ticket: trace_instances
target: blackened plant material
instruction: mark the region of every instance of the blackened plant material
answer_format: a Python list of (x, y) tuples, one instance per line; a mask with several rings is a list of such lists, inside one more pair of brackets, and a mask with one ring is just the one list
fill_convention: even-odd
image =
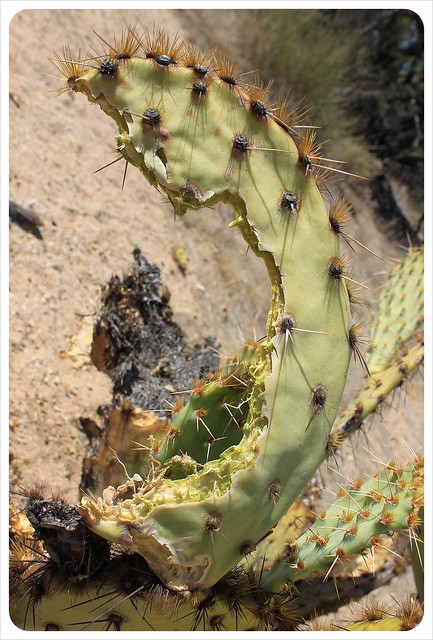
[[(95, 335), (103, 337), (106, 343), (104, 352), (105, 370), (113, 380), (115, 397), (120, 396), (143, 410), (164, 406), (164, 400), (171, 401), (172, 397), (166, 387), (169, 383), (176, 389), (188, 387), (191, 379), (203, 377), (218, 368), (218, 359), (213, 348), (217, 346), (211, 338), (207, 339), (204, 344), (191, 347), (185, 345), (183, 333), (174, 320), (169, 301), (169, 293), (161, 284), (159, 267), (149, 264), (137, 248), (134, 252), (135, 265), (122, 279), (116, 276), (111, 279), (102, 295), (102, 310), (95, 328)], [(170, 366), (159, 367), (155, 374), (155, 368), (162, 360)]]
[(24, 510), (35, 531), (35, 537), (41, 540), (52, 561), (59, 567), (67, 566), (72, 575), (90, 576), (97, 572), (104, 563), (109, 559), (110, 551), (109, 542), (92, 533), (83, 523), (78, 508), (58, 499), (48, 499), (37, 497), (30, 497)]

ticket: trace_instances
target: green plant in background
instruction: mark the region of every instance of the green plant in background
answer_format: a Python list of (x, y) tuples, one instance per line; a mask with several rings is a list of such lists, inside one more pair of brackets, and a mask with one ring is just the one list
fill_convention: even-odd
[[(331, 139), (334, 153), (347, 159), (355, 172), (364, 172), (366, 167), (370, 178), (372, 170), (392, 175), (408, 187), (415, 201), (423, 203), (423, 97), (424, 93), (423, 72), (423, 24), (418, 15), (409, 10), (330, 10), (258, 10), (251, 21), (249, 44), (253, 52), (251, 64), (259, 66), (264, 79), (274, 79), (274, 87), (277, 91), (290, 86), (294, 96), (308, 96), (308, 107), (320, 105), (321, 141)], [(377, 159), (383, 162), (383, 170), (377, 163)]]
[(287, 82), (294, 96), (307, 96), (305, 107), (314, 113), (314, 105), (320, 105), (321, 140), (331, 140), (337, 152), (349, 159), (356, 171), (361, 171), (369, 160), (368, 150), (361, 137), (353, 135), (359, 120), (348, 108), (349, 97), (356, 89), (352, 86), (354, 70), (362, 67), (365, 61), (365, 51), (360, 38), (349, 23), (338, 24), (338, 18), (334, 17), (335, 12), (293, 10), (274, 11), (262, 10), (257, 13), (253, 39), (251, 44), (257, 60), (261, 62), (259, 71), (267, 78), (273, 78), (276, 92), (287, 92)]
[[(116, 148), (120, 158), (137, 167), (150, 183), (166, 194), (177, 216), (222, 202), (230, 204), (235, 216), (230, 226), (239, 230), (252, 251), (264, 261), (270, 279), (272, 298), (264, 340), (248, 345), (219, 372), (195, 385), (186, 405), (174, 408), (169, 429), (153, 432), (146, 445), (148, 453), (143, 468), (128, 466), (123, 484), (107, 487), (98, 498), (88, 493), (76, 507), (31, 491), (25, 513), (42, 545), (16, 532), (13, 553), (14, 620), (22, 626), (33, 616), (35, 628), (55, 628), (158, 629), (296, 629), (301, 622), (291, 592), (297, 581), (318, 574), (333, 576), (354, 555), (381, 544), (382, 536), (397, 530), (407, 529), (416, 544), (422, 503), (423, 460), (418, 456), (403, 466), (393, 460), (369, 482), (353, 484), (307, 531), (302, 525), (291, 540), (279, 540), (272, 565), (264, 568), (261, 545), (297, 501), (323, 461), (336, 454), (343, 439), (352, 430), (338, 412), (351, 358), (360, 358), (371, 375), (354, 408), (358, 425), (379, 405), (369, 402), (379, 387), (382, 400), (413, 371), (423, 357), (420, 330), (422, 311), (422, 251), (413, 249), (392, 271), (381, 299), (380, 312), (372, 334), (377, 349), (363, 359), (360, 348), (364, 339), (360, 325), (351, 318), (362, 288), (338, 245), (347, 203), (332, 196), (329, 208), (320, 190), (333, 164), (324, 160), (313, 130), (300, 128), (301, 117), (296, 110), (271, 108), (264, 86), (244, 84), (230, 60), (215, 55), (213, 59), (159, 30), (139, 36), (135, 29), (126, 29), (93, 60), (75, 60), (67, 46), (54, 57), (71, 90), (84, 95), (114, 120), (118, 128)], [(384, 623), (382, 628), (395, 629), (395, 617)]]

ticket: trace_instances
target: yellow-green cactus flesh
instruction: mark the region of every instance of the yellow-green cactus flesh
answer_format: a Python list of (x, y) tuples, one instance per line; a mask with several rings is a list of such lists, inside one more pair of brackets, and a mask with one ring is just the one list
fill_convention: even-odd
[(257, 543), (285, 513), (325, 458), (327, 438), (340, 402), (351, 353), (348, 341), (349, 305), (338, 241), (330, 229), (325, 203), (314, 180), (309, 159), (299, 152), (297, 140), (267, 112), (257, 114), (247, 91), (209, 73), (199, 92), (196, 71), (181, 64), (160, 65), (155, 59), (133, 58), (119, 61), (115, 74), (108, 75), (99, 69), (90, 70), (72, 83), (72, 88), (102, 108), (118, 125), (117, 147), (128, 162), (138, 167), (145, 177), (168, 196), (177, 214), (222, 202), (230, 203), (235, 213), (232, 226), (238, 227), (251, 249), (264, 260), (271, 281), (272, 297), (263, 356), (253, 369), (248, 415), (241, 440), (183, 479), (169, 480), (162, 473), (138, 486), (132, 498), (83, 499), (81, 510), (88, 525), (96, 532), (143, 555), (162, 581), (175, 590), (210, 587), (241, 559), (245, 543)]

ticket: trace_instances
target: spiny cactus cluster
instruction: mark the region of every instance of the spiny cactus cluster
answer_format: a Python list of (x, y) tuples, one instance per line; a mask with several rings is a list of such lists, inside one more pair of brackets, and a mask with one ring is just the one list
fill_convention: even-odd
[[(187, 405), (174, 408), (168, 429), (151, 435), (145, 467), (128, 469), (127, 480), (118, 487), (107, 487), (99, 497), (87, 493), (77, 507), (30, 493), (26, 511), (36, 536), (44, 541), (44, 549), (25, 543), (31, 559), (25, 568), (19, 558), (26, 554), (19, 535), (15, 544), (13, 582), (16, 591), (21, 580), (30, 585), (24, 598), (16, 602), (15, 619), (29, 622), (29, 594), (35, 628), (74, 628), (74, 607), (80, 605), (82, 628), (129, 629), (295, 629), (301, 621), (294, 607), (291, 589), (298, 580), (321, 573), (326, 577), (345, 567), (352, 555), (380, 545), (381, 536), (398, 529), (410, 529), (415, 540), (422, 497), (422, 459), (416, 458), (404, 467), (392, 461), (375, 478), (343, 490), (334, 505), (294, 541), (284, 541), (271, 567), (259, 567), (260, 545), (302, 493), (322, 462), (336, 451), (356, 420), (358, 427), (371, 410), (420, 363), (421, 345), (400, 351), (420, 328), (422, 252), (415, 250), (390, 274), (372, 337), (379, 347), (363, 361), (360, 349), (363, 339), (360, 326), (351, 318), (362, 289), (339, 246), (349, 211), (345, 199), (332, 196), (329, 208), (320, 190), (327, 171), (313, 129), (300, 128), (300, 111), (270, 106), (267, 86), (243, 84), (232, 63), (224, 57), (204, 55), (160, 30), (139, 36), (136, 29), (125, 30), (95, 58), (74, 58), (68, 46), (55, 53), (54, 60), (73, 92), (82, 93), (117, 123), (116, 148), (120, 158), (137, 167), (150, 183), (168, 196), (176, 215), (226, 202), (235, 211), (231, 227), (237, 227), (253, 252), (265, 262), (273, 293), (264, 340), (249, 345), (217, 374), (195, 384)], [(370, 376), (350, 418), (336, 418), (351, 357), (361, 358)], [(70, 530), (87, 550), (77, 564), (76, 546), (67, 541)], [(110, 606), (110, 593), (122, 596)], [(402, 305), (407, 310), (402, 331)], [(77, 576), (85, 572), (85, 585)], [(55, 541), (48, 542), (53, 529)]]

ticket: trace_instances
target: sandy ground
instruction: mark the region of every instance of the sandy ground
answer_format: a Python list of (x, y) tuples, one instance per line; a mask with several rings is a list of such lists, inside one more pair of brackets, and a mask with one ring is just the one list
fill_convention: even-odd
[[(233, 215), (223, 208), (190, 215), (174, 222), (168, 203), (133, 170), (128, 172), (125, 188), (121, 191), (123, 166), (120, 162), (94, 175), (95, 170), (113, 160), (115, 125), (96, 108), (89, 106), (83, 96), (68, 93), (55, 97), (63, 85), (47, 58), (65, 42), (84, 51), (94, 39), (93, 29), (108, 39), (116, 27), (128, 24), (158, 24), (189, 39), (202, 40), (199, 16), (194, 11), (154, 10), (25, 11), (17, 15), (11, 24), (10, 101), (10, 196), (15, 202), (34, 211), (44, 223), (36, 232), (14, 223), (10, 227), (10, 448), (12, 477), (25, 487), (40, 483), (76, 502), (86, 439), (78, 425), (79, 416), (94, 416), (98, 406), (111, 399), (110, 380), (91, 367), (75, 370), (70, 361), (59, 358), (69, 336), (76, 333), (81, 317), (97, 312), (100, 289), (114, 273), (122, 274), (132, 262), (131, 251), (137, 245), (150, 262), (157, 264), (170, 291), (175, 317), (191, 344), (212, 334), (221, 345), (222, 354), (237, 351), (242, 337), (262, 336), (270, 298), (265, 270), (255, 257), (247, 253), (242, 238), (227, 226)], [(422, 449), (422, 377), (418, 375), (384, 412), (384, 421), (376, 420), (368, 430), (368, 445), (376, 457), (387, 459), (398, 456), (404, 460), (410, 455), (404, 442), (417, 450)], [(348, 194), (355, 202), (357, 213), (350, 233), (382, 255), (401, 257), (403, 249), (375, 223), (368, 187), (347, 183)], [(355, 441), (358, 451), (348, 444), (340, 471), (359, 474), (376, 466), (362, 448), (365, 442), (362, 437)], [(378, 286), (385, 266), (366, 252), (358, 252), (354, 259), (361, 278), (369, 278), (369, 286)], [(172, 256), (173, 248), (184, 247), (190, 257), (186, 273), (182, 274)], [(229, 42), (233, 13), (228, 12), (222, 17), (224, 45)], [(362, 375), (359, 369), (349, 376), (348, 395), (356, 388)], [(396, 586), (393, 592), (401, 600), (402, 589), (412, 588), (410, 581), (404, 587)], [(364, 313), (368, 317), (374, 307), (367, 305)]]

